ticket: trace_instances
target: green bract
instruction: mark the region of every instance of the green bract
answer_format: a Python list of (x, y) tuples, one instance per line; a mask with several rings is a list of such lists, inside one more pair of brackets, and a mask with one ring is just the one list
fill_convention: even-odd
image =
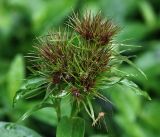
[(117, 50), (117, 46), (125, 46), (120, 43), (114, 42), (113, 38), (118, 32), (119, 28), (110, 21), (112, 20), (104, 20), (99, 12), (95, 17), (90, 13), (86, 13), (83, 18), (79, 18), (79, 16), (75, 14), (71, 17), (68, 25), (74, 30), (70, 32), (67, 30), (55, 32), (52, 32), (47, 35), (43, 37), (38, 38), (38, 42), (35, 47), (35, 52), (29, 54), (29, 59), (33, 62), (33, 66), (30, 67), (33, 73), (32, 78), (28, 78), (21, 89), (17, 93), (14, 99), (14, 103), (15, 102), (20, 99), (27, 99), (45, 93), (44, 97), (41, 103), (36, 106), (31, 110), (24, 115), (22, 119), (23, 119), (30, 115), (32, 112), (45, 107), (55, 107), (57, 114), (58, 120), (62, 119), (61, 118), (61, 110), (60, 105), (61, 99), (67, 96), (70, 96), (71, 100), (70, 102), (73, 108), (72, 113), (77, 114), (81, 109), (83, 107), (92, 119), (94, 123), (96, 120), (92, 103), (92, 99), (98, 98), (103, 100), (109, 103), (112, 103), (100, 92), (102, 91), (107, 92), (107, 89), (117, 84), (127, 86), (133, 89), (136, 93), (144, 96), (150, 99), (147, 93), (141, 90), (134, 82), (130, 81), (129, 77), (133, 77), (131, 74), (127, 74), (118, 69), (118, 67), (121, 63), (126, 62), (134, 67), (141, 73), (144, 75), (142, 71), (138, 68), (126, 57), (121, 55)]

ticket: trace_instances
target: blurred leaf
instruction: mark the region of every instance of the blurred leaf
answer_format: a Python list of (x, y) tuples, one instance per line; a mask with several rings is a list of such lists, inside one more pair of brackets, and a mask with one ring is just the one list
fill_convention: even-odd
[(17, 6), (17, 5), (23, 8), (28, 10), (31, 16), (32, 21), (35, 34), (36, 33), (42, 33), (49, 30), (54, 25), (56, 25), (66, 18), (67, 15), (74, 9), (76, 5), (78, 0), (56, 0), (58, 1), (52, 0), (45, 0), (47, 1), (41, 0), (29, 0), (25, 1), (17, 0), (11, 0), (13, 1), (9, 1), (9, 4), (13, 6)]
[(36, 132), (23, 126), (18, 125), (10, 123), (2, 122), (0, 122), (0, 133), (1, 137), (42, 137), (36, 133)]
[(0, 86), (6, 79), (6, 74), (8, 70), (9, 66), (10, 65), (8, 61), (4, 59), (0, 59)]
[(0, 37), (1, 40), (5, 39), (6, 40), (5, 38), (9, 36), (11, 30), (12, 24), (12, 19), (9, 13), (5, 12), (3, 9), (2, 10), (0, 6), (0, 19), (1, 17), (0, 24), (0, 32), (2, 39)]
[(115, 86), (109, 89), (108, 89), (107, 93), (108, 91), (111, 95), (111, 101), (113, 101), (115, 105), (115, 106), (118, 110), (126, 119), (126, 120), (130, 119), (128, 120), (134, 120), (136, 116), (140, 111), (141, 107), (141, 103), (140, 96), (138, 96), (133, 92), (131, 88), (117, 85), (118, 86)]
[(111, 1), (107, 0), (109, 1), (104, 0), (100, 0), (100, 3), (103, 10), (102, 10), (106, 15), (107, 16), (111, 17), (112, 18), (117, 22), (121, 24), (123, 24), (125, 21), (125, 17), (127, 13), (133, 10), (134, 10), (137, 5), (137, 1), (135, 0), (110, 0)]
[(140, 9), (145, 20), (148, 26), (153, 27), (156, 25), (156, 16), (153, 9), (151, 5), (148, 1), (144, 0), (143, 0), (139, 2)]
[(42, 109), (34, 113), (33, 114), (32, 116), (37, 119), (47, 124), (50, 124), (52, 126), (56, 126), (57, 124), (57, 117), (56, 112), (54, 108), (46, 108)]
[(137, 122), (135, 119), (128, 119), (126, 115), (117, 115), (115, 118), (116, 121), (119, 125), (125, 132), (122, 133), (127, 135), (125, 136), (134, 137), (146, 137), (146, 133), (142, 130), (142, 128)]
[(113, 91), (109, 93), (111, 93), (111, 98), (112, 100), (115, 104), (116, 108), (117, 108), (119, 113), (113, 117), (115, 117), (115, 119), (116, 123), (124, 130), (123, 135), (127, 134), (126, 135), (126, 137), (128, 136), (131, 137), (145, 137), (146, 134), (142, 131), (142, 127), (138, 124), (137, 117), (139, 114), (141, 110), (141, 102), (140, 97), (135, 95), (132, 90), (132, 89), (124, 87), (125, 86), (116, 86), (113, 88), (109, 90)]
[(63, 117), (58, 125), (57, 130), (56, 137), (84, 137), (85, 125), (85, 123), (83, 119), (76, 117), (78, 118), (72, 118), (70, 119), (66, 117)]
[[(50, 29), (52, 26), (57, 24), (65, 18), (72, 10), (76, 6), (77, 0), (73, 0), (67, 1), (69, 0), (65, 0), (51, 1), (53, 0), (46, 1), (32, 0), (32, 5), (29, 3), (32, 9), (34, 14), (32, 15), (34, 28), (35, 28), (36, 32), (44, 31)], [(37, 4), (36, 5), (36, 9), (35, 7), (33, 3)]]
[(25, 72), (24, 63), (23, 57), (21, 55), (17, 55), (13, 61), (11, 65), (10, 69), (8, 73), (7, 81), (8, 85), (8, 92), (10, 100), (13, 100), (13, 98), (16, 92), (20, 87), (22, 83), (22, 82), (24, 79)]
[(143, 122), (150, 125), (150, 127), (152, 127), (158, 131), (159, 131), (160, 134), (159, 126), (160, 124), (160, 115), (159, 117), (160, 112), (160, 108), (159, 105), (160, 107), (160, 102), (157, 100), (158, 101), (154, 100), (152, 102), (148, 102), (145, 106), (141, 114), (140, 113), (141, 118), (145, 121)]
[(160, 65), (160, 42), (155, 42), (153, 43), (149, 44), (151, 45), (147, 45), (151, 47), (147, 50), (149, 51), (144, 52), (141, 56), (139, 56), (135, 62), (138, 66), (144, 70), (144, 71), (153, 67), (153, 66)]
[[(142, 39), (149, 33), (150, 29), (148, 28), (143, 24), (138, 22), (133, 22), (135, 23), (129, 23), (125, 24), (124, 28), (122, 30), (117, 36), (116, 40), (118, 41), (122, 41), (129, 40), (129, 42), (134, 41), (132, 42), (136, 42)], [(137, 30), (139, 31), (134, 31)]]

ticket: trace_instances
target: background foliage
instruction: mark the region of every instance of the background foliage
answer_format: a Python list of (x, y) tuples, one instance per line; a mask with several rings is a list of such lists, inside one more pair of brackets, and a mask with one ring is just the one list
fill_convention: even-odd
[[(128, 51), (124, 54), (128, 56), (137, 55), (132, 60), (144, 71), (148, 78), (148, 80), (146, 80), (142, 77), (134, 70), (129, 66), (125, 64), (121, 68), (129, 73), (133, 73), (138, 76), (134, 81), (143, 89), (149, 93), (153, 101), (149, 101), (132, 93), (131, 89), (120, 87), (115, 87), (104, 93), (115, 103), (115, 106), (110, 106), (98, 100), (96, 101), (101, 104), (106, 112), (105, 118), (108, 132), (106, 135), (106, 128), (102, 123), (100, 128), (98, 127), (92, 128), (90, 119), (88, 119), (86, 113), (82, 114), (86, 121), (86, 130), (85, 137), (118, 137), (116, 136), (124, 137), (158, 137), (160, 134), (160, 87), (160, 17), (160, 0), (29, 0), (25, 1), (19, 0), (1, 0), (0, 3), (0, 121), (15, 122), (20, 116), (39, 101), (39, 99), (35, 98), (30, 101), (23, 101), (17, 104), (16, 108), (12, 109), (12, 98), (21, 85), (23, 81), (30, 73), (26, 67), (30, 64), (23, 56), (32, 49), (35, 37), (45, 34), (53, 28), (58, 28), (58, 26), (63, 26), (66, 22), (69, 15), (71, 15), (72, 11), (77, 11), (82, 15), (87, 8), (95, 13), (100, 10), (107, 19), (107, 17), (112, 18), (122, 29), (120, 33), (116, 38), (116, 40), (124, 43), (133, 45), (131, 51), (128, 47)], [(34, 113), (30, 118), (20, 123), (36, 131), (44, 137), (54, 136), (55, 134), (57, 122), (56, 117), (55, 110), (48, 108), (46, 108)], [(61, 113), (65, 116), (69, 115), (71, 109), (69, 105), (69, 100), (65, 99), (62, 103), (63, 112)], [(138, 44), (142, 47), (137, 47)]]

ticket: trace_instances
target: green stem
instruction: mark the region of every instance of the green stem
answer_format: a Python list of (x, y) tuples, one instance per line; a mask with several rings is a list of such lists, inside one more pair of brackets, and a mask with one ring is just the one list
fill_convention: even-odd
[(61, 99), (59, 98), (55, 98), (57, 99), (51, 99), (53, 103), (53, 107), (55, 108), (57, 116), (58, 122), (60, 121), (61, 117)]
[(75, 101), (74, 103), (73, 101), (71, 113), (71, 117), (75, 117), (78, 113), (79, 111), (78, 106)]
[(61, 99), (57, 98), (59, 99), (55, 99), (55, 105), (56, 103), (55, 107), (57, 115), (58, 123), (60, 121), (61, 117), (61, 108), (60, 103), (61, 105)]

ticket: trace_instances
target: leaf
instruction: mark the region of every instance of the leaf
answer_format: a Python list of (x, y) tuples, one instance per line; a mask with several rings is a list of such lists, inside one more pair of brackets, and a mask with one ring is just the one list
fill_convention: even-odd
[(28, 79), (17, 92), (15, 96), (14, 95), (13, 103), (13, 107), (17, 101), (21, 99), (23, 99), (30, 98), (39, 94), (43, 92), (42, 87), (43, 89), (43, 86), (46, 82), (44, 78), (31, 78), (33, 79)]
[(148, 1), (141, 1), (140, 3), (139, 1), (139, 6), (142, 13), (143, 19), (144, 17), (146, 24), (147, 22), (148, 28), (150, 27), (154, 27), (155, 26), (157, 22), (156, 17), (156, 13), (155, 15), (154, 10), (151, 5)]
[(70, 119), (66, 117), (63, 117), (59, 123), (57, 127), (57, 130), (56, 137), (71, 137), (72, 135), (72, 123)]
[(137, 95), (141, 95), (145, 97), (149, 100), (151, 100), (151, 99), (147, 92), (146, 92), (142, 90), (133, 82), (127, 79), (123, 79), (125, 80), (120, 81), (121, 84), (131, 88)]
[[(117, 22), (122, 24), (125, 20), (126, 14), (128, 14), (129, 11), (134, 9), (134, 6), (135, 8), (137, 2), (134, 0), (135, 1), (131, 0), (112, 0), (110, 1), (103, 0), (99, 1), (99, 4), (101, 4), (101, 8), (104, 10), (102, 10), (105, 14), (107, 16), (109, 15), (110, 17), (114, 17), (114, 20)], [(114, 11), (113, 9), (114, 7)]]
[(36, 112), (32, 114), (32, 118), (33, 116), (36, 120), (37, 119), (42, 122), (46, 124), (48, 124), (52, 126), (56, 126), (57, 124), (57, 117), (55, 109), (49, 107), (41, 109)]
[(71, 118), (63, 117), (58, 125), (57, 130), (56, 137), (84, 137), (85, 125), (85, 123), (83, 119), (77, 117), (73, 118)]
[(36, 111), (40, 110), (41, 109), (49, 107), (53, 107), (53, 105), (48, 103), (41, 103), (37, 105), (36, 105), (25, 113), (18, 121), (19, 122), (20, 122), (26, 119), (27, 118)]
[(117, 115), (115, 118), (115, 119), (119, 126), (123, 128), (124, 133), (122, 134), (128, 134), (125, 136), (130, 137), (147, 137), (146, 131), (145, 133), (144, 131), (140, 125), (135, 122), (135, 119), (132, 120), (130, 119), (125, 118), (128, 116), (124, 115)]
[[(53, 27), (52, 26), (57, 24), (61, 22), (72, 10), (73, 7), (73, 10), (76, 5), (77, 1), (78, 0), (73, 0), (67, 1), (69, 0), (50, 1), (44, 1), (34, 0), (34, 3), (37, 5), (35, 9), (33, 2), (26, 2), (29, 4), (33, 14), (33, 26), (36, 32), (43, 32), (49, 28)], [(38, 2), (38, 6), (37, 4)], [(30, 4), (31, 3), (33, 4)]]
[(160, 132), (159, 128), (160, 120), (160, 115), (159, 117), (160, 111), (160, 104), (159, 100), (154, 100), (151, 102), (146, 104), (144, 108), (143, 107), (143, 111), (140, 113), (140, 116), (145, 123), (146, 124), (150, 126), (148, 127), (151, 127), (155, 129), (156, 131)]
[[(155, 91), (159, 94), (160, 92), (159, 80), (158, 76), (160, 73), (160, 68), (159, 70), (160, 62), (160, 56), (159, 58), (160, 49), (159, 42), (154, 42), (150, 44), (149, 43), (150, 48), (144, 53), (137, 58), (136, 57), (135, 63), (138, 67), (142, 69), (147, 76), (147, 78), (148, 80), (145, 79), (140, 75), (134, 79), (140, 83), (142, 83), (144, 88), (149, 90), (150, 89), (151, 89)], [(127, 67), (123, 67), (122, 70), (130, 74), (132, 73), (132, 74), (136, 75), (137, 73), (135, 69), (133, 67), (129, 66)]]
[(141, 105), (141, 100), (140, 96), (137, 96), (133, 91), (131, 88), (121, 85), (115, 85), (115, 86), (111, 88), (106, 92), (102, 92), (106, 95), (107, 95), (107, 92), (110, 96), (111, 101), (114, 102), (114, 107), (116, 107), (119, 112), (124, 115), (125, 118), (130, 120), (135, 119), (135, 115), (140, 113)]
[(4, 58), (2, 59), (1, 57), (0, 62), (0, 77), (1, 75), (0, 80), (0, 86), (6, 79), (6, 74), (8, 70), (10, 64), (9, 63), (6, 58), (5, 60)]
[[(135, 43), (133, 42), (138, 41), (144, 38), (149, 33), (150, 29), (145, 26), (147, 25), (144, 25), (144, 24), (137, 21), (138, 22), (130, 23), (126, 23), (125, 25), (125, 29), (118, 34), (116, 38), (117, 41), (122, 41), (127, 40), (125, 41), (129, 40), (130, 44), (131, 42)], [(135, 48), (132, 48), (132, 52), (133, 50), (135, 51), (137, 49), (135, 45)], [(140, 31), (135, 31), (135, 30), (139, 30)]]
[(0, 122), (0, 136), (3, 137), (43, 137), (39, 135), (39, 134), (32, 130), (23, 126), (18, 125), (16, 124), (4, 122)]
[[(139, 118), (139, 114), (140, 114), (142, 109), (141, 100), (140, 96), (135, 95), (131, 88), (123, 86), (124, 85), (118, 85), (109, 90), (111, 97), (112, 101), (114, 102), (118, 112), (114, 117), (115, 121), (119, 126), (120, 127), (124, 130), (124, 133), (122, 134), (127, 134), (126, 137), (145, 137), (145, 135), (138, 121), (137, 120), (137, 115)], [(114, 92), (111, 92), (112, 91)], [(135, 132), (132, 132), (133, 131)]]
[(147, 79), (147, 77), (143, 71), (138, 67), (137, 66), (136, 64), (135, 64), (126, 57), (124, 56), (118, 55), (119, 58), (123, 61), (124, 61), (133, 67), (144, 76), (145, 79)]
[(7, 82), (8, 92), (10, 100), (12, 100), (15, 95), (16, 92), (20, 87), (24, 78), (25, 73), (24, 62), (23, 57), (21, 55), (17, 55), (11, 64), (11, 65), (10, 69), (8, 73)]

